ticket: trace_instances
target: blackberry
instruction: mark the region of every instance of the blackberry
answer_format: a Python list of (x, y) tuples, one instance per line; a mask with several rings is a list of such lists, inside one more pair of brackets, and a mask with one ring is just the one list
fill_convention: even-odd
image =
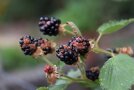
[(47, 35), (52, 36), (52, 35), (56, 36), (59, 32), (59, 27), (61, 23), (61, 20), (57, 19), (53, 17), (40, 17), (39, 26), (41, 33), (42, 31), (44, 35)]
[(87, 78), (93, 81), (97, 80), (99, 76), (99, 67), (94, 67), (90, 68), (90, 70), (87, 70), (86, 73)]
[(28, 35), (23, 37), (22, 37), (19, 42), (21, 48), (25, 55), (31, 55), (35, 52), (37, 48), (37, 44), (34, 43), (34, 38)]
[(40, 38), (41, 39), (36, 39), (35, 42), (39, 48), (40, 46), (42, 50), (45, 55), (49, 53), (52, 53), (53, 50), (52, 47), (50, 40), (49, 42), (48, 39), (44, 39)]
[(79, 53), (79, 54), (84, 55), (87, 53), (88, 53), (90, 45), (89, 40), (86, 39), (80, 36), (78, 37), (73, 37), (72, 40), (71, 39), (68, 43), (69, 46), (73, 48), (73, 50), (74, 50)]
[(56, 50), (57, 54), (56, 54), (58, 58), (66, 64), (70, 65), (75, 64), (78, 60), (78, 53), (69, 46), (65, 45), (62, 45)]

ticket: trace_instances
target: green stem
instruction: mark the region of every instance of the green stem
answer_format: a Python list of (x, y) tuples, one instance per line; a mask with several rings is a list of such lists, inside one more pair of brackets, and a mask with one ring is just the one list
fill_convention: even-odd
[(77, 66), (81, 73), (81, 76), (84, 80), (86, 78), (85, 73), (84, 69), (83, 71), (83, 66), (80, 66), (77, 62)]
[(43, 56), (42, 59), (48, 64), (52, 66), (53, 66), (53, 64), (50, 60)]
[(102, 36), (102, 34), (98, 34), (100, 35), (98, 37), (95, 44), (98, 46), (98, 44)]
[(73, 83), (80, 83), (84, 85), (86, 84), (87, 85), (92, 88), (94, 88), (98, 86), (99, 84), (90, 80), (86, 79), (73, 78), (68, 76), (64, 76), (66, 75), (62, 76), (63, 78), (62, 79), (68, 80), (72, 82)]
[(107, 54), (111, 56), (114, 56), (114, 54), (101, 48), (100, 48), (98, 44), (102, 36), (102, 34), (99, 34), (99, 35), (95, 42), (94, 43), (94, 48), (93, 46), (92, 51), (98, 53), (102, 53)]
[(72, 22), (67, 22), (67, 25), (73, 29), (73, 31), (77, 31), (78, 33), (78, 35), (82, 36), (82, 34), (78, 27)]
[(102, 53), (112, 56), (114, 56), (114, 54), (110, 52), (105, 50), (98, 47), (97, 48), (93, 48), (93, 51), (97, 53)]
[(76, 35), (76, 34), (68, 30), (65, 30), (66, 33), (67, 31), (67, 33), (72, 35)]
[(80, 68), (81, 70), (83, 79), (87, 79), (86, 74), (85, 70), (86, 71), (85, 69), (85, 65), (82, 59), (80, 58), (79, 58), (81, 66)]

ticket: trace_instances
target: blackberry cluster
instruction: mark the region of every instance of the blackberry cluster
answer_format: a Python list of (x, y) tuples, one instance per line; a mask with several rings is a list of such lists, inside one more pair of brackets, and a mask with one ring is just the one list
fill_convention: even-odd
[(69, 41), (68, 44), (71, 48), (72, 46), (72, 49), (79, 53), (79, 54), (84, 55), (87, 53), (88, 53), (90, 45), (89, 42), (90, 41), (80, 36), (78, 37), (73, 37), (72, 40)]
[(92, 67), (91, 69), (86, 71), (86, 74), (87, 78), (93, 81), (97, 80), (99, 76), (99, 67)]
[(44, 35), (47, 35), (52, 36), (52, 35), (56, 36), (59, 32), (59, 27), (61, 23), (61, 20), (57, 19), (53, 17), (41, 17), (39, 22), (39, 26), (41, 33), (42, 31)]
[(29, 36), (25, 36), (20, 39), (19, 43), (21, 47), (21, 48), (25, 55), (31, 55), (35, 52), (37, 48), (37, 44), (35, 43), (35, 39), (32, 37), (28, 35)]
[(70, 65), (75, 64), (78, 60), (78, 54), (75, 50), (71, 50), (73, 49), (69, 46), (65, 45), (62, 45), (56, 50), (57, 54), (56, 54), (58, 58), (66, 64)]
[(45, 55), (49, 53), (52, 53), (52, 49), (53, 50), (51, 46), (51, 42), (47, 39), (46, 39), (38, 38), (40, 39), (36, 39), (35, 42), (39, 48), (40, 47), (43, 51), (43, 52)]

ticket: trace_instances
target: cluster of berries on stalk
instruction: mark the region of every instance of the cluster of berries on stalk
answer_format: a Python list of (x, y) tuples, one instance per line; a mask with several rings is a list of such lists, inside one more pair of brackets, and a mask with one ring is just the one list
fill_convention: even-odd
[[(75, 36), (65, 44), (64, 45), (60, 45), (56, 50), (56, 55), (60, 60), (61, 61), (68, 65), (75, 65), (80, 64), (79, 62), (80, 60), (78, 59), (82, 56), (85, 56), (94, 45), (91, 44), (89, 40), (85, 38), (81, 35), (79, 30), (74, 30), (75, 28), (75, 26), (70, 26), (74, 24), (71, 23), (61, 24), (61, 20), (53, 17), (41, 17), (39, 21), (39, 28), (41, 32), (45, 35), (51, 36), (55, 36), (59, 34), (62, 31), (66, 31), (64, 27), (65, 26), (68, 24), (73, 30), (75, 32), (72, 32)], [(21, 38), (20, 39), (19, 43), (21, 48), (25, 55), (30, 55), (37, 56), (50, 54), (54, 51), (56, 46), (52, 45), (55, 44), (47, 39), (40, 38), (38, 39), (33, 37), (29, 35), (28, 35)], [(52, 65), (47, 65), (44, 67), (44, 71), (49, 82), (51, 83), (55, 83), (56, 81), (60, 76), (60, 75), (56, 66)], [(94, 81), (97, 79), (98, 79), (100, 70), (99, 71), (99, 67), (93, 67), (88, 70), (84, 70), (86, 75), (87, 79)], [(121, 53), (130, 55), (131, 56), (134, 54), (132, 48), (130, 47), (122, 47), (124, 48), (120, 48), (108, 49), (107, 51), (112, 53), (117, 54)], [(107, 58), (111, 58), (111, 56), (107, 56)]]
[[(83, 56), (87, 54), (90, 49), (90, 44), (88, 39), (86, 39), (82, 36), (77, 33), (72, 39), (68, 41), (68, 43), (64, 45), (60, 45), (58, 49), (57, 47), (56, 54), (56, 56), (63, 62), (68, 65), (75, 65), (79, 61), (79, 57), (82, 55)], [(54, 50), (54, 48), (52, 44), (48, 39), (44, 39), (40, 38), (38, 39), (34, 38), (29, 35), (21, 38), (19, 42), (20, 44), (20, 46), (25, 55), (42, 55), (42, 54), (45, 55), (53, 52)], [(60, 19), (57, 19), (53, 17), (41, 17), (39, 21), (39, 28), (41, 32), (45, 35), (54, 36), (58, 35), (60, 33), (61, 29), (60, 27), (62, 26), (61, 21)], [(55, 66), (47, 65), (44, 68), (44, 72), (45, 72), (49, 82), (52, 83), (54, 83), (58, 77), (59, 74), (56, 67)], [(87, 75), (87, 78), (91, 76), (93, 78), (88, 78), (94, 80), (98, 76), (95, 74), (90, 75), (89, 71), (85, 71)], [(73, 33), (76, 34), (76, 31)], [(39, 52), (40, 54), (38, 54)]]
[(56, 50), (57, 54), (56, 54), (59, 59), (69, 65), (76, 64), (78, 60), (78, 57), (81, 55), (86, 55), (84, 54), (88, 53), (90, 45), (89, 42), (90, 41), (81, 36), (76, 36), (78, 37), (73, 37), (72, 40), (69, 41), (66, 45), (62, 45)]

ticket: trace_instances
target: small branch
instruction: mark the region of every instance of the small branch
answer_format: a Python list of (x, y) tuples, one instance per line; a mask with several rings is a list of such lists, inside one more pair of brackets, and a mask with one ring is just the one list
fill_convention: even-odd
[(42, 55), (42, 59), (48, 64), (52, 66), (53, 66), (53, 64), (50, 60), (43, 56)]
[(97, 53), (102, 53), (112, 56), (114, 56), (114, 54), (110, 52), (100, 48), (93, 48), (93, 51)]
[(66, 30), (64, 31), (72, 35), (76, 35), (76, 34), (68, 30)]
[(67, 22), (67, 25), (71, 27), (72, 28), (74, 33), (76, 33), (77, 36), (77, 34), (81, 36), (82, 36), (81, 32), (77, 26), (72, 22)]
[(98, 48), (98, 44), (102, 36), (102, 34), (99, 34), (99, 35), (95, 43), (95, 47), (96, 45)]
[(85, 65), (82, 59), (79, 57), (80, 63), (81, 64), (82, 64), (80, 68), (81, 70), (83, 79), (87, 79), (86, 74)]

